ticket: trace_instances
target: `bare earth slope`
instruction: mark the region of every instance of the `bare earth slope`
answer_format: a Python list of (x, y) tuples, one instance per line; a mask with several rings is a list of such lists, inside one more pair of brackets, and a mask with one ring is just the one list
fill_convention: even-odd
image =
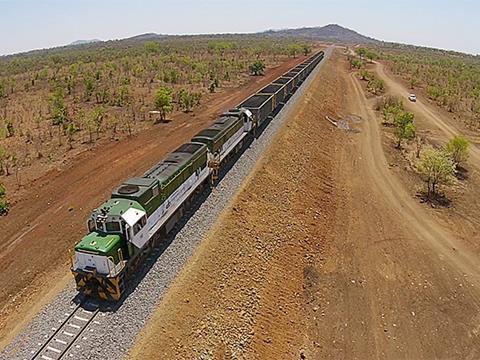
[(61, 289), (65, 281), (70, 280), (69, 271), (69, 251), (85, 232), (85, 221), (90, 211), (108, 197), (112, 188), (125, 179), (141, 173), (159, 161), (163, 156), (191, 138), (196, 132), (205, 127), (220, 113), (235, 105), (303, 60), (303, 56), (268, 71), (264, 77), (251, 78), (250, 83), (218, 95), (197, 109), (195, 118), (183, 113), (170, 123), (161, 125), (119, 143), (111, 143), (81, 155), (66, 169), (49, 173), (32, 184), (7, 217), (0, 217), (0, 275), (0, 347), (4, 346), (15, 334), (14, 327), (18, 330), (30, 317), (24, 312), (33, 312), (49, 298), (42, 298), (53, 286), (58, 285), (53, 291)]
[[(337, 56), (322, 71), (308, 90), (304, 102), (297, 107), (262, 163), (207, 238), (159, 305), (158, 311), (140, 336), (131, 358), (280, 359), (358, 358), (397, 359), (474, 359), (480, 356), (479, 321), (480, 287), (479, 260), (452, 230), (416, 201), (389, 167), (383, 152), (378, 122), (357, 80), (348, 74), (346, 61)], [(325, 121), (325, 115), (350, 114), (361, 115), (360, 133), (342, 132)]]

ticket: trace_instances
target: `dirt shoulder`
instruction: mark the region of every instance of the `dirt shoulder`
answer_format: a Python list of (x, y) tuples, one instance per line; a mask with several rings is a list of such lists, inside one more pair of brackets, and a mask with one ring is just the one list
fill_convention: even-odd
[(217, 94), (197, 109), (194, 117), (188, 114), (179, 114), (169, 123), (160, 125), (120, 142), (112, 142), (80, 154), (74, 161), (64, 168), (53, 171), (31, 183), (18, 200), (7, 217), (0, 218), (1, 235), (0, 268), (0, 335), (2, 348), (24, 324), (19, 320), (26, 321), (58, 290), (58, 283), (65, 284), (68, 278), (64, 276), (69, 270), (69, 252), (85, 232), (85, 220), (92, 209), (109, 196), (111, 189), (125, 179), (141, 173), (156, 163), (169, 152), (190, 139), (193, 135), (212, 122), (218, 114), (234, 106), (253, 93), (303, 60), (300, 56), (270, 70), (263, 77), (252, 77), (249, 83), (241, 87)]
[[(393, 359), (474, 358), (480, 356), (479, 321), (480, 279), (478, 258), (462, 245), (453, 230), (443, 225), (414, 199), (389, 166), (383, 151), (379, 123), (357, 80), (348, 73), (346, 61), (340, 56), (325, 67), (307, 92), (304, 103), (300, 104), (255, 172), (160, 303), (157, 311), (139, 338), (131, 358), (142, 359), (164, 358), (249, 359), (389, 358)], [(343, 132), (324, 121), (325, 115), (340, 116), (354, 113), (363, 120), (354, 124), (361, 132)]]

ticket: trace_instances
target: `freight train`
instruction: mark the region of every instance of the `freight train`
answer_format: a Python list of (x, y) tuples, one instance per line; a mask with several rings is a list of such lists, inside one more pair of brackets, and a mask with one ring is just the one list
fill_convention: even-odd
[(238, 107), (223, 114), (209, 127), (201, 131), (187, 143), (181, 146), (140, 177), (135, 177), (124, 182), (112, 192), (111, 198), (93, 211), (87, 222), (88, 233), (75, 247), (71, 270), (75, 278), (77, 290), (86, 295), (117, 302), (125, 292), (128, 281), (152, 251), (166, 236), (183, 216), (197, 195), (216, 182), (222, 169), (231, 162), (233, 157), (244, 145), (248, 139), (257, 136), (259, 132), (285, 103), (324, 57), (324, 52), (320, 51), (241, 103)]

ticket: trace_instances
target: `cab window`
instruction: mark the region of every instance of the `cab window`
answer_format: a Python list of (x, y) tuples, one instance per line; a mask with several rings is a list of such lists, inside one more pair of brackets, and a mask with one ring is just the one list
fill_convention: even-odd
[(107, 222), (106, 225), (106, 231), (109, 232), (121, 232), (121, 230), (120, 223), (115, 221), (111, 221), (113, 222)]
[(91, 232), (95, 231), (96, 227), (95, 226), (95, 221), (91, 219), (89, 219), (87, 225), (88, 227), (88, 231)]
[(143, 216), (133, 227), (133, 234), (134, 236), (146, 225), (147, 219), (146, 221), (146, 216)]
[(96, 229), (99, 231), (104, 231), (104, 226), (103, 226), (104, 224), (100, 221), (96, 221)]

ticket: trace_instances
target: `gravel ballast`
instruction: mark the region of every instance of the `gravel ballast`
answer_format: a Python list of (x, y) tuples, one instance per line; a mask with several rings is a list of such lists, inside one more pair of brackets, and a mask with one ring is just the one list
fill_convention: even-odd
[[(302, 98), (306, 89), (331, 53), (330, 47), (325, 53), (325, 58), (316, 68), (263, 132), (259, 138), (253, 141), (218, 184), (191, 215), (171, 239), (171, 243), (162, 251), (154, 255), (144, 271), (145, 275), (118, 308), (102, 311), (72, 347), (65, 359), (118, 359), (125, 358), (136, 337), (161, 300), (169, 286), (214, 224), (221, 212), (225, 209), (266, 149), (271, 143), (277, 131), (289, 117), (294, 104)], [(35, 352), (65, 319), (75, 305), (72, 301), (76, 294), (74, 281), (42, 310), (24, 332), (19, 335), (0, 355), (0, 359), (30, 359)]]

